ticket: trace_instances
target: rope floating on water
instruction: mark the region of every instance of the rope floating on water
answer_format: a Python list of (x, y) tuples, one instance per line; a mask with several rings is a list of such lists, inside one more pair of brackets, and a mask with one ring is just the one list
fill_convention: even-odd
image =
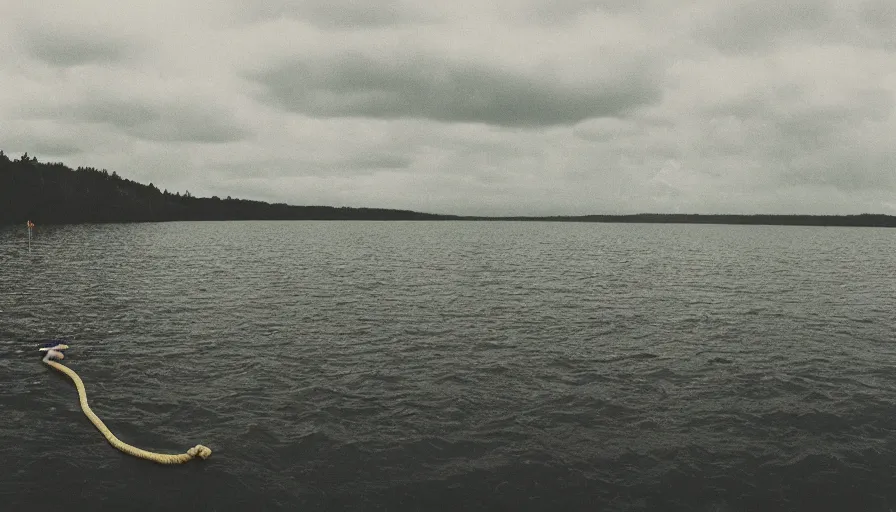
[(70, 347), (64, 344), (58, 344), (51, 347), (44, 347), (39, 350), (47, 352), (42, 361), (48, 365), (65, 374), (72, 379), (77, 389), (82, 410), (94, 425), (114, 447), (127, 454), (162, 464), (181, 464), (198, 457), (204, 459), (208, 458), (212, 453), (210, 449), (202, 445), (198, 445), (181, 454), (163, 454), (146, 451), (128, 444), (118, 439), (92, 411), (88, 404), (84, 384), (78, 375), (71, 369), (53, 360), (65, 358), (62, 351)]

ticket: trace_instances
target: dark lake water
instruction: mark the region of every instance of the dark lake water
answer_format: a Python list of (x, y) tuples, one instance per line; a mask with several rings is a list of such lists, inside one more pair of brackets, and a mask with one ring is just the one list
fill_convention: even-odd
[[(461, 222), (233, 222), (39, 227), (30, 253), (23, 227), (0, 228), (0, 510), (313, 510), (888, 511), (896, 507), (896, 229)], [(75, 388), (67, 378), (41, 363), (34, 346), (47, 338), (66, 338), (71, 346), (64, 362), (84, 378), (92, 408), (122, 440), (146, 449), (177, 454), (200, 442), (213, 450), (212, 458), (171, 467), (136, 459), (113, 449), (80, 411)]]

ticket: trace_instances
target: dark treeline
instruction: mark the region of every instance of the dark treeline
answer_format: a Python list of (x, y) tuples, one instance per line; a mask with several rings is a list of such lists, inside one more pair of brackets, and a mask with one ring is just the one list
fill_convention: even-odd
[(788, 215), (766, 214), (744, 215), (724, 214), (633, 214), (631, 215), (601, 215), (534, 217), (504, 217), (500, 220), (531, 220), (565, 222), (640, 223), (722, 224), (816, 226), (873, 227), (896, 227), (896, 216), (877, 214), (843, 215)]
[(500, 220), (578, 222), (665, 223), (896, 227), (896, 217), (879, 214), (835, 216), (800, 215), (730, 215), (664, 214), (498, 217), (439, 215), (404, 210), (321, 206), (300, 206), (230, 198), (197, 198), (188, 193), (161, 191), (152, 183), (145, 185), (121, 177), (115, 173), (84, 166), (74, 170), (61, 163), (42, 163), (26, 154), (14, 161), (0, 149), (0, 224), (23, 223), (28, 219), (40, 224), (56, 224), (98, 222), (133, 222), (189, 220)]
[(121, 177), (116, 173), (90, 167), (73, 170), (61, 163), (42, 163), (26, 154), (16, 160), (12, 160), (0, 150), (0, 224), (23, 223), (29, 219), (38, 224), (47, 224), (192, 220), (426, 220), (455, 219), (459, 217), (426, 214), (405, 210), (319, 206), (291, 206), (286, 204), (216, 197), (206, 198), (193, 197), (187, 190), (184, 194), (159, 190), (154, 184), (145, 185)]

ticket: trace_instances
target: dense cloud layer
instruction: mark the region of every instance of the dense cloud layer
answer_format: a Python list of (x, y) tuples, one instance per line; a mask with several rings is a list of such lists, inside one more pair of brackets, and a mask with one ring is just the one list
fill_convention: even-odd
[(594, 117), (614, 117), (628, 115), (640, 106), (657, 101), (662, 93), (659, 81), (643, 66), (636, 64), (612, 71), (594, 80), (566, 81), (547, 70), (533, 70), (525, 74), (503, 69), (499, 66), (451, 60), (449, 56), (412, 55), (377, 59), (361, 55), (348, 54), (317, 62), (298, 60), (276, 65), (257, 75), (256, 79), (266, 89), (260, 100), (290, 111), (316, 117), (363, 117), (393, 119), (416, 118), (445, 122), (474, 122), (503, 126), (535, 127), (543, 125), (570, 124)]
[(16, 29), (2, 32), (0, 149), (16, 156), (26, 151), (40, 159), (101, 167), (167, 189), (307, 204), (395, 207), (445, 213), (556, 214), (639, 212), (896, 213), (896, 4), (887, 0), (709, 1), (672, 3), (659, 0), (455, 1), (448, 4), (387, 0), (368, 4), (343, 0), (280, 0), (256, 3), (204, 0), (166, 0), (138, 6), (104, 0), (74, 3), (0, 2), (0, 18)]

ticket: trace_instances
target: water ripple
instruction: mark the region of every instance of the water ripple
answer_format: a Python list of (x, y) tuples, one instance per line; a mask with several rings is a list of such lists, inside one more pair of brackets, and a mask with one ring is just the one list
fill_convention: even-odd
[[(211, 222), (40, 227), (30, 253), (18, 229), (0, 227), (0, 413), (0, 451), (8, 471), (0, 483), (0, 498), (14, 510), (72, 507), (98, 509), (309, 510), (888, 510), (896, 505), (891, 462), (896, 453), (894, 360), (896, 356), (896, 280), (896, 232), (890, 230), (741, 226), (682, 226), (495, 223)], [(200, 442), (215, 450), (208, 462), (160, 469), (114, 451), (82, 415), (72, 383), (41, 365), (32, 346), (45, 338), (67, 338), (73, 345), (66, 362), (85, 379), (93, 408), (121, 439), (152, 450), (179, 451)]]

